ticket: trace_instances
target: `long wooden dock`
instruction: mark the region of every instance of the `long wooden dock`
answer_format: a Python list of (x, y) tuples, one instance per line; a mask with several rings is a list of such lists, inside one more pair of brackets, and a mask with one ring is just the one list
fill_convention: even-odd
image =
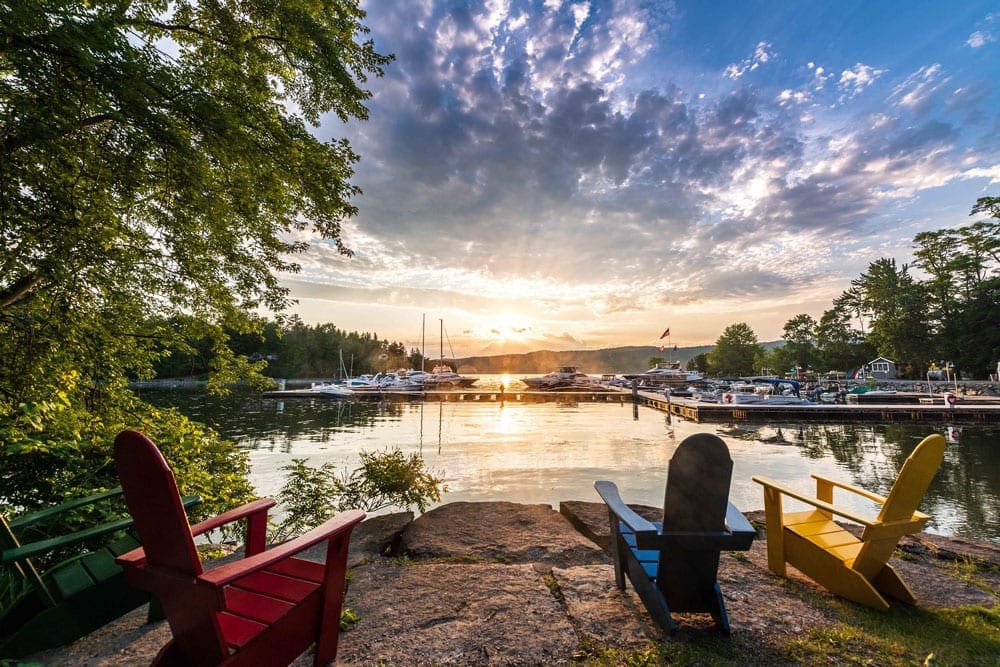
[[(463, 389), (418, 391), (398, 391), (390, 390), (357, 392), (347, 400), (421, 400), (431, 402), (603, 402), (628, 403), (632, 400), (631, 393), (612, 388), (604, 388), (592, 390), (556, 391), (509, 390), (503, 391), (497, 389), (485, 390), (474, 389)], [(334, 396), (327, 396), (307, 389), (297, 390), (267, 391), (262, 394), (266, 398), (305, 398), (345, 400)]]
[(638, 400), (643, 404), (693, 422), (830, 422), (834, 423), (853, 422), (925, 423), (1000, 423), (1000, 404), (973, 403), (959, 401), (955, 407), (947, 407), (942, 400), (932, 403), (900, 404), (812, 404), (808, 405), (724, 404), (704, 403), (682, 398), (675, 397), (668, 401), (663, 395), (639, 391)]
[[(595, 390), (554, 391), (460, 389), (417, 392), (396, 392), (390, 391), (357, 393), (351, 400), (416, 400), (436, 402), (610, 402), (622, 404), (634, 402), (694, 422), (816, 422), (963, 423), (970, 424), (1000, 423), (1000, 403), (961, 398), (954, 407), (948, 407), (941, 398), (910, 403), (886, 403), (785, 405), (705, 403), (679, 397), (666, 398), (663, 394), (609, 387)], [(304, 389), (263, 392), (266, 398), (311, 398), (324, 400), (332, 398)]]

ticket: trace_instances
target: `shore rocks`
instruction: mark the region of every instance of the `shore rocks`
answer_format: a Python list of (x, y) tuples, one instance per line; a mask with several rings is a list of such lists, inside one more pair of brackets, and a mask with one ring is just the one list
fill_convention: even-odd
[(530, 563), (563, 567), (608, 562), (608, 557), (600, 547), (577, 532), (566, 518), (545, 504), (531, 505), (508, 502), (485, 502), (481, 503), (455, 502), (433, 509), (412, 522), (402, 534), (402, 552), (413, 559), (472, 557), (476, 559), (501, 561), (505, 563)]
[[(448, 504), (413, 520), (407, 513), (374, 517), (359, 525), (352, 540), (351, 570), (345, 602), (360, 619), (341, 636), (337, 663), (348, 665), (570, 665), (605, 651), (637, 651), (664, 637), (630, 587), (618, 591), (610, 559), (597, 544), (608, 544), (609, 522), (604, 504), (568, 500), (556, 511), (549, 506), (497, 502)], [(719, 580), (733, 629), (733, 637), (720, 641), (758, 656), (760, 664), (787, 662), (784, 644), (803, 633), (835, 625), (839, 617), (832, 595), (792, 569), (788, 578), (773, 576), (766, 565), (766, 542), (759, 538), (748, 552), (721, 554)], [(998, 545), (920, 534), (900, 545), (903, 557), (892, 560), (914, 589), (923, 607), (966, 605), (998, 606), (997, 596), (963, 579), (955, 564), (966, 560), (982, 564), (992, 587), (996, 591)], [(144, 610), (138, 610), (73, 644), (32, 657), (38, 663), (55, 666), (146, 665), (171, 636), (165, 623), (144, 624)], [(670, 641), (699, 641), (714, 634), (710, 617), (700, 614), (677, 614), (680, 630)], [(640, 514), (658, 520), (659, 508), (641, 507)], [(312, 664), (308, 651), (293, 664)], [(762, 519), (762, 513), (749, 513), (751, 520)], [(323, 560), (319, 550), (308, 557)]]

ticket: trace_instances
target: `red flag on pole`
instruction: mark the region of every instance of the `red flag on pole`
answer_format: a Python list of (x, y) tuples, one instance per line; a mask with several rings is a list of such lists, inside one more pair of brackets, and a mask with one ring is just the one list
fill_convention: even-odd
[(662, 339), (669, 336), (670, 334), (670, 330), (668, 327), (659, 338)]

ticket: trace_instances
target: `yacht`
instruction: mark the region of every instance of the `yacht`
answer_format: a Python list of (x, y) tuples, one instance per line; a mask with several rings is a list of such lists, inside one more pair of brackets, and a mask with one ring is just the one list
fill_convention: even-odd
[(432, 388), (465, 388), (472, 387), (478, 380), (477, 378), (460, 375), (444, 362), (436, 365), (433, 369), (432, 373), (428, 374), (422, 381), (425, 387)]
[(661, 363), (643, 373), (629, 374), (623, 375), (627, 379), (636, 381), (639, 387), (659, 388), (672, 387), (686, 387), (689, 383), (700, 381), (704, 379), (701, 373), (697, 371), (682, 370), (680, 361), (673, 362)]
[(535, 377), (521, 378), (521, 381), (531, 389), (544, 390), (551, 390), (575, 388), (592, 388), (599, 383), (598, 379), (581, 372), (577, 366), (563, 366), (543, 376)]

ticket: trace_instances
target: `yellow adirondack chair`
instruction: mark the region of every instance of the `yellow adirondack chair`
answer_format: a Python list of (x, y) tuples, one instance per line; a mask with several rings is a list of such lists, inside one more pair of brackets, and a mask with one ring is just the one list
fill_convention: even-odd
[[(946, 442), (942, 435), (931, 435), (922, 440), (904, 463), (887, 497), (882, 497), (859, 488), (812, 474), (817, 481), (816, 498), (801, 494), (766, 478), (754, 476), (753, 480), (763, 485), (767, 532), (768, 566), (773, 573), (784, 576), (787, 562), (835, 594), (882, 611), (889, 609), (885, 595), (914, 605), (916, 597), (899, 575), (887, 562), (902, 535), (919, 532), (931, 517), (916, 510), (942, 461)], [(874, 520), (833, 505), (833, 489), (838, 487), (882, 504), (881, 511)], [(795, 512), (782, 512), (782, 495), (810, 504), (816, 509)], [(833, 514), (865, 526), (860, 539), (836, 524)]]

